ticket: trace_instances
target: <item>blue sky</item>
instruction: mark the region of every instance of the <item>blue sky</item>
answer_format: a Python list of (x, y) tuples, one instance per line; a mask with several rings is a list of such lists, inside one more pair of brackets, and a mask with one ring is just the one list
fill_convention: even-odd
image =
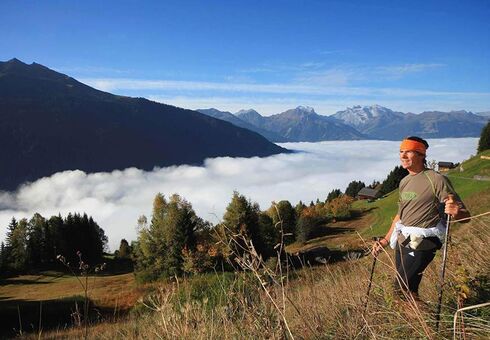
[(1, 0), (0, 5), (0, 60), (5, 61), (15, 57), (27, 63), (36, 62), (65, 73), (100, 89), (119, 94), (143, 97), (191, 109), (213, 107), (234, 112), (240, 109), (254, 108), (266, 116), (300, 105), (312, 106), (320, 114), (331, 114), (348, 106), (379, 104), (397, 110), (417, 113), (426, 110), (453, 110), (490, 111), (490, 1), (231, 1), (21, 1)]

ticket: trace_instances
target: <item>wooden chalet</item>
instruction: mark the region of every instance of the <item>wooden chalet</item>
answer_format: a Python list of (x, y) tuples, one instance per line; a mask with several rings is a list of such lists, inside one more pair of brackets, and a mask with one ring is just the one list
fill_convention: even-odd
[(438, 162), (438, 171), (441, 172), (445, 172), (456, 167), (456, 165), (454, 163), (450, 162), (446, 162), (440, 161), (442, 162)]
[(357, 197), (359, 199), (365, 199), (372, 200), (376, 199), (377, 196), (379, 192), (379, 189), (373, 189), (366, 187), (364, 187), (358, 192)]

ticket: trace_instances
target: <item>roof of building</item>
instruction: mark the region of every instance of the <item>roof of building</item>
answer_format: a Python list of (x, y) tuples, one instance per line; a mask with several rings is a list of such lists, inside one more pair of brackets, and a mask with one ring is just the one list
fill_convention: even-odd
[(379, 191), (379, 189), (372, 189), (367, 187), (363, 187), (358, 193), (358, 196), (364, 196), (371, 197), (375, 198)]
[(441, 167), (445, 167), (450, 168), (455, 167), (455, 164), (451, 162), (447, 162), (441, 161), (442, 162), (438, 162), (438, 166)]

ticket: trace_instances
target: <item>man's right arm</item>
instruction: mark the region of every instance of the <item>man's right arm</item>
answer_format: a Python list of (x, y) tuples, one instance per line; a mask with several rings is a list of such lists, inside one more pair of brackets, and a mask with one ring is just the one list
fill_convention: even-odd
[(392, 222), (391, 226), (385, 237), (375, 243), (372, 250), (372, 254), (373, 256), (377, 256), (382, 250), (382, 249), (388, 245), (389, 245), (391, 236), (394, 230), (396, 224), (400, 219), (399, 215), (397, 214), (394, 218)]

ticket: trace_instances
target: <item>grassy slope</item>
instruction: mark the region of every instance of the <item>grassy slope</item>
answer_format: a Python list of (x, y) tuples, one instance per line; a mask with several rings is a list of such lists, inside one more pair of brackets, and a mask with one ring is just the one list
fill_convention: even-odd
[[(3, 320), (0, 327), (0, 338), (12, 336), (20, 332), (19, 319), (19, 314), (22, 321), (22, 331), (32, 331), (36, 332), (39, 328), (39, 313), (42, 312), (41, 325), (43, 329), (55, 328), (65, 324), (70, 325), (73, 320), (70, 316), (74, 310), (75, 302), (81, 309), (84, 302), (84, 289), (76, 277), (57, 272), (44, 272), (37, 275), (23, 275), (12, 278), (0, 280), (0, 319)], [(88, 276), (88, 295), (91, 306), (96, 306), (99, 315), (107, 315), (116, 316), (125, 314), (136, 302), (143, 292), (141, 288), (137, 287), (132, 273), (115, 275), (93, 276)], [(85, 284), (85, 279), (81, 276), (82, 284)]]
[[(2, 302), (10, 300), (37, 301), (41, 301), (61, 299), (76, 296), (82, 296), (85, 292), (76, 277), (55, 272), (46, 272), (38, 275), (24, 275), (13, 278), (1, 280), (0, 295)], [(89, 297), (92, 301), (96, 302), (98, 306), (105, 307), (113, 307), (117, 304), (121, 308), (127, 308), (133, 305), (136, 299), (136, 284), (132, 273), (127, 274), (103, 276), (88, 276)], [(84, 278), (81, 278), (83, 283), (85, 283)]]

